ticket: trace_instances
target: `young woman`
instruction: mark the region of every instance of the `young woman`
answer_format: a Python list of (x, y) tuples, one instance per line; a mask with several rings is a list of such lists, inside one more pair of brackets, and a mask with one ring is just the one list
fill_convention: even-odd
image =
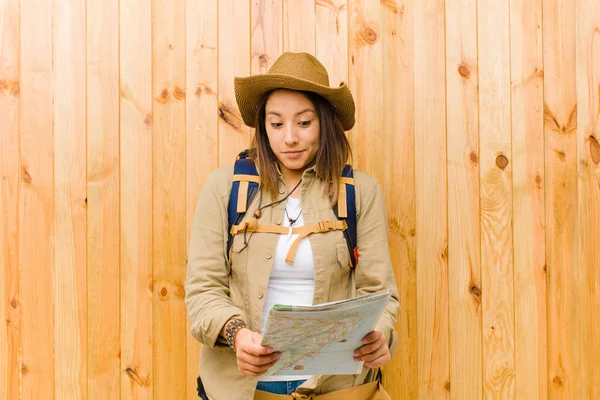
[[(261, 176), (258, 192), (238, 226), (242, 226), (229, 245), (228, 205), (232, 187), (233, 167), (217, 169), (207, 179), (198, 202), (191, 235), (186, 283), (186, 304), (192, 325), (191, 334), (201, 342), (199, 394), (215, 400), (290, 398), (292, 391), (297, 396), (319, 395), (321, 399), (337, 398), (342, 390), (346, 399), (388, 398), (378, 388), (375, 376), (379, 368), (389, 361), (396, 346), (395, 324), (399, 306), (397, 289), (391, 265), (387, 240), (387, 222), (382, 193), (376, 181), (361, 171), (354, 171), (357, 249), (360, 260), (354, 268), (342, 227), (326, 232), (315, 232), (295, 242), (298, 235), (283, 234), (291, 229), (324, 221), (338, 221), (332, 207), (343, 200), (340, 190), (342, 171), (350, 158), (350, 147), (344, 132), (354, 125), (354, 102), (347, 85), (331, 88), (326, 70), (317, 59), (307, 53), (284, 53), (273, 65), (267, 74), (235, 79), (236, 98), (245, 124), (256, 129), (249, 155)], [(392, 296), (376, 328), (363, 339), (363, 345), (355, 351), (355, 359), (365, 361), (360, 375), (315, 376), (263, 376), (281, 355), (261, 345), (261, 333), (270, 308), (274, 303), (308, 305), (349, 298), (390, 288)], [(248, 225), (284, 227), (281, 233), (247, 230)]]

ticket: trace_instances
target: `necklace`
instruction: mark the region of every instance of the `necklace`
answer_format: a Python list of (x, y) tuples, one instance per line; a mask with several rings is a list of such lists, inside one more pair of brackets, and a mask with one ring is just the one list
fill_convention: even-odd
[(293, 226), (297, 221), (302, 213), (303, 210), (301, 209), (299, 213), (296, 217), (295, 219), (289, 217), (289, 215), (287, 211), (287, 207), (286, 206), (285, 213), (287, 218), (289, 222), (288, 233), (287, 240), (288, 238), (288, 241), (292, 234)]

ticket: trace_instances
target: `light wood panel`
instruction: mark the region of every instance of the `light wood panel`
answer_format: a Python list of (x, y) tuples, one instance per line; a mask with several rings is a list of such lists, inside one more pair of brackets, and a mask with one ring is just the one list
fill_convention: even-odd
[[(414, 399), (418, 397), (417, 374), (417, 347), (416, 254), (415, 179), (414, 165), (415, 161), (414, 112), (412, 99), (414, 95), (413, 24), (413, 9), (411, 1), (387, 1), (382, 4), (381, 12), (382, 58), (382, 90), (384, 102), (383, 123), (382, 128), (385, 134), (385, 163), (383, 187), (387, 209), (390, 253), (399, 290), (401, 307), (396, 328), (399, 343), (394, 357), (384, 369), (384, 386), (393, 399)], [(388, 113), (384, 110), (395, 110)]]
[(121, 3), (119, 14), (119, 26), (128, 28), (119, 30), (119, 75), (120, 79), (119, 136), (120, 155), (119, 164), (120, 228), (120, 262), (121, 356), (120, 391), (122, 399), (152, 399), (154, 386), (153, 361), (153, 320), (152, 297), (155, 284), (153, 276), (152, 237), (153, 214), (152, 209), (152, 130), (153, 124), (152, 99), (152, 25), (151, 4), (144, 0)]
[(600, 397), (600, 305), (600, 298), (598, 294), (600, 286), (600, 188), (600, 106), (600, 2), (587, 0), (578, 0), (576, 4), (576, 17), (577, 23), (576, 50), (577, 102), (579, 111), (577, 115), (577, 150), (578, 204), (579, 220), (577, 233), (577, 286), (581, 294), (579, 299), (581, 335), (580, 343), (581, 359), (581, 399), (594, 399)]
[(483, 382), (484, 398), (515, 398), (515, 352), (513, 283), (512, 184), (511, 122), (509, 9), (508, 3), (488, 0), (478, 2), (479, 113), (480, 117), (480, 174), (482, 289)]
[(514, 290), (515, 334), (515, 393), (518, 398), (529, 399), (547, 399), (546, 318), (545, 223), (544, 180), (543, 75), (542, 42), (542, 1), (519, 1), (510, 2), (510, 27), (512, 106), (511, 112), (512, 128), (513, 180)]
[(21, 97), (20, 110), (20, 210), (19, 231), (20, 237), (19, 260), (21, 271), (21, 299), (22, 309), (20, 363), (21, 377), (21, 397), (55, 399), (55, 365), (54, 346), (55, 314), (53, 305), (54, 281), (54, 196), (53, 189), (54, 183), (53, 92), (52, 21), (52, 2), (48, 0), (22, 0), (20, 4), (20, 93)]
[(19, 241), (19, 216), (20, 212), (19, 195), (20, 177), (19, 136), (20, 127), (19, 122), (20, 77), (19, 64), (20, 39), (19, 24), (19, 0), (9, 0), (0, 7), (0, 120), (3, 124), (0, 128), (0, 321), (5, 321), (0, 328), (0, 398), (12, 399), (20, 396), (20, 371), (19, 360), (21, 317)]
[(153, 0), (152, 5), (152, 58), (153, 112), (154, 116), (152, 156), (153, 260), (153, 385), (153, 398), (184, 398), (187, 392), (186, 321), (184, 284), (186, 260), (186, 194), (185, 161), (186, 141), (185, 108), (185, 32), (185, 0)]
[(283, 0), (253, 0), (251, 4), (251, 74), (254, 75), (266, 73), (274, 62), (282, 52), (283, 45), (282, 42), (282, 5)]
[(482, 395), (482, 333), (481, 328), (482, 306), (482, 279), (480, 242), (479, 169), (479, 116), (477, 26), (477, 0), (460, 0), (446, 3), (446, 54), (448, 166), (448, 212), (449, 322), (450, 381), (452, 397), (458, 399), (480, 399)]
[(327, 69), (329, 76), (330, 86), (335, 87), (339, 86), (343, 82), (348, 82), (348, 0), (316, 0), (315, 9), (315, 15), (316, 41), (316, 51), (315, 55)]
[[(217, 30), (217, 2), (198, 2), (194, 0), (188, 0), (186, 7), (186, 48), (186, 79), (187, 83), (186, 112), (186, 244), (189, 244), (190, 232), (198, 197), (203, 184), (208, 174), (218, 166), (218, 115), (217, 92), (218, 75)], [(187, 388), (187, 399), (197, 399), (196, 380), (199, 370), (199, 342), (188, 334), (187, 347)], [(191, 326), (188, 320), (188, 333)]]
[(250, 147), (250, 129), (246, 127), (241, 117), (235, 98), (233, 80), (235, 76), (250, 76), (250, 53), (249, 40), (240, 40), (239, 35), (247, 35), (250, 31), (250, 6), (249, 2), (243, 3), (232, 0), (220, 0), (218, 4), (218, 90), (219, 136), (219, 166), (231, 165), (240, 151)]
[(90, 399), (119, 398), (120, 390), (120, 327), (119, 266), (120, 262), (119, 249), (120, 242), (119, 229), (119, 78), (118, 52), (119, 34), (118, 0), (101, 2), (87, 1), (87, 212), (87, 325), (88, 329), (87, 366), (87, 394)]
[(284, 51), (297, 52), (305, 52), (315, 55), (315, 0), (283, 0), (283, 47)]
[(384, 132), (381, 125), (383, 119), (382, 75), (382, 54), (380, 2), (376, 0), (359, 1), (355, 0), (348, 0), (349, 38), (349, 74), (348, 83), (354, 97), (356, 106), (356, 123), (352, 131), (348, 133), (354, 154), (353, 165), (357, 168), (366, 171), (382, 184), (384, 177), (383, 163), (378, 161), (385, 150)]
[(56, 398), (87, 398), (87, 280), (86, 267), (87, 263), (86, 222), (86, 117), (86, 2), (66, 0), (55, 0), (53, 4), (54, 26), (53, 44), (54, 92), (54, 233), (55, 237), (54, 256), (54, 313), (55, 330), (54, 346), (55, 360)]
[(577, 221), (577, 145), (576, 141), (577, 115), (575, 40), (575, 10), (573, 2), (561, 0), (543, 0), (543, 48), (545, 85), (544, 92), (545, 168), (546, 237), (547, 293), (548, 387), (549, 398), (580, 398), (580, 365), (581, 361), (579, 344), (580, 328), (579, 294), (576, 271), (580, 266), (575, 263), (575, 232)]
[(448, 283), (447, 152), (446, 121), (445, 24), (444, 0), (427, 2), (414, 2), (414, 77), (415, 81), (414, 102), (415, 134), (415, 175), (416, 217), (417, 307), (418, 377), (419, 398), (449, 398), (451, 385), (449, 378)]

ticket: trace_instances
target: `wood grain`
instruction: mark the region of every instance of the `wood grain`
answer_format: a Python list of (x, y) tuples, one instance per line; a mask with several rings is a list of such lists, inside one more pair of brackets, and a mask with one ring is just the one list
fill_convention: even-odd
[(514, 296), (515, 326), (515, 392), (520, 399), (547, 399), (546, 281), (545, 258), (544, 147), (543, 100), (542, 7), (542, 0), (528, 1), (518, 0), (510, 3), (511, 83), (511, 111), (513, 170)]
[(119, 47), (118, 0), (101, 2), (88, 1), (87, 6), (87, 217), (87, 244), (88, 344), (87, 352), (88, 390), (87, 394), (90, 399), (119, 398), (120, 390), (120, 327), (119, 250), (119, 96), (118, 51)]
[(151, 4), (145, 0), (120, 2), (119, 17), (119, 58), (120, 96), (119, 147), (127, 151), (121, 151), (119, 161), (120, 231), (120, 253), (121, 365), (120, 378), (122, 399), (152, 399), (154, 386), (153, 363), (153, 321), (152, 298), (154, 285), (153, 281), (152, 232), (153, 215), (152, 210), (152, 131), (153, 127), (152, 86), (152, 23)]
[(21, 314), (20, 270), (19, 255), (19, 216), (20, 212), (19, 195), (20, 178), (19, 135), (20, 128), (19, 121), (20, 78), (19, 63), (20, 40), (19, 23), (19, 0), (9, 0), (0, 7), (0, 189), (0, 322), (4, 322), (0, 330), (0, 399), (18, 399), (20, 395), (20, 370), (19, 361)]
[(515, 352), (513, 282), (512, 183), (511, 125), (509, 8), (507, 4), (487, 0), (478, 3), (478, 22), (480, 145), (481, 248), (482, 266), (483, 389), (485, 398), (515, 398)]
[(380, 184), (384, 178), (384, 164), (381, 156), (385, 150), (384, 132), (381, 128), (381, 123), (383, 119), (382, 72), (382, 54), (380, 2), (376, 0), (361, 1), (349, 0), (348, 4), (349, 12), (349, 74), (348, 83), (356, 104), (356, 123), (349, 136), (354, 155), (353, 166), (372, 175)]
[(240, 114), (235, 98), (233, 81), (235, 76), (245, 77), (250, 75), (250, 38), (246, 35), (250, 35), (250, 5), (247, 1), (243, 3), (233, 0), (220, 0), (218, 4), (218, 80), (219, 152), (219, 166), (232, 165), (238, 153), (250, 146), (250, 130), (244, 123)]
[(291, 52), (306, 52), (315, 55), (315, 0), (283, 0), (283, 50)]
[(55, 398), (55, 377), (54, 334), (55, 328), (53, 300), (54, 276), (54, 195), (53, 191), (54, 179), (53, 103), (52, 4), (51, 0), (22, 0), (20, 4), (20, 93), (21, 97), (20, 110), (20, 230), (20, 248), (19, 261), (21, 269), (21, 302), (22, 306), (20, 366), (22, 380), (21, 393), (22, 398)]
[(580, 316), (579, 291), (576, 272), (580, 266), (575, 262), (575, 232), (578, 218), (577, 209), (577, 144), (576, 140), (577, 112), (575, 33), (576, 22), (574, 2), (561, 0), (543, 0), (543, 48), (545, 85), (544, 90), (545, 172), (546, 236), (547, 288), (548, 397), (555, 399), (580, 398)]
[(348, 0), (316, 0), (315, 11), (316, 43), (316, 56), (328, 71), (329, 76), (330, 86), (337, 87), (343, 82), (348, 82)]
[[(187, 90), (186, 103), (186, 245), (189, 245), (191, 227), (200, 191), (208, 174), (218, 166), (218, 113), (217, 90), (218, 79), (217, 26), (217, 2), (208, 2), (200, 3), (194, 0), (188, 0), (186, 11), (186, 47), (186, 83)], [(199, 373), (199, 357), (200, 343), (188, 334), (187, 347), (187, 398), (190, 400), (199, 398), (196, 391), (196, 379)], [(188, 333), (191, 324), (188, 319)]]
[(153, 132), (152, 172), (153, 234), (153, 362), (154, 380), (153, 397), (158, 398), (184, 398), (187, 392), (186, 321), (184, 298), (184, 288), (186, 257), (186, 212), (185, 207), (186, 199), (185, 156), (186, 146), (185, 105), (185, 50), (185, 0), (154, 0), (152, 4), (152, 29), (153, 113), (154, 117)]
[(282, 52), (283, 47), (282, 22), (282, 0), (253, 0), (251, 6), (251, 75), (265, 74)]
[(576, 1), (577, 19), (576, 53), (577, 101), (579, 111), (577, 115), (577, 165), (578, 187), (578, 212), (580, 216), (576, 234), (578, 237), (576, 255), (578, 270), (577, 286), (581, 294), (579, 300), (581, 316), (580, 327), (581, 370), (580, 374), (581, 390), (580, 397), (586, 399), (600, 398), (600, 306), (600, 224), (600, 54), (600, 2), (588, 0)]
[(462, 0), (455, 2), (448, 2), (446, 6), (446, 43), (447, 93), (448, 181), (448, 214), (449, 321), (450, 380), (452, 397), (459, 399), (482, 399), (482, 332), (481, 328), (482, 306), (482, 277), (480, 241), (479, 170), (479, 117), (477, 27), (477, 0)]
[(55, 362), (56, 398), (87, 398), (87, 281), (86, 264), (87, 251), (86, 202), (87, 198), (86, 143), (86, 2), (66, 0), (55, 0), (53, 6), (54, 33), (53, 38), (54, 80), (54, 220), (55, 247), (54, 256), (54, 280), (55, 336), (54, 340)]
[(412, 1), (389, 1), (382, 4), (381, 12), (382, 52), (382, 90), (384, 102), (383, 123), (382, 128), (385, 134), (385, 163), (383, 187), (387, 209), (390, 253), (399, 290), (401, 306), (396, 327), (399, 344), (394, 356), (384, 369), (384, 386), (393, 399), (416, 399), (418, 395), (417, 375), (418, 359), (417, 314), (416, 227), (415, 180), (414, 166), (415, 162), (415, 125), (413, 104), (414, 88), (413, 29), (413, 12)]
[(419, 398), (446, 398), (450, 396), (451, 383), (449, 379), (448, 281), (447, 150), (446, 123), (445, 23), (444, 0), (414, 3), (414, 68), (416, 85), (414, 95), (416, 208), (417, 313), (418, 377)]

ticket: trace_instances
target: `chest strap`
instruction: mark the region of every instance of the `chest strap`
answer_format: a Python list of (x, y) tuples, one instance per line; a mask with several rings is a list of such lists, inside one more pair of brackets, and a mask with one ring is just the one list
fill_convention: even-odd
[[(320, 221), (316, 223), (292, 228), (292, 234), (297, 234), (298, 236), (292, 244), (285, 259), (286, 264), (293, 264), (298, 247), (301, 240), (314, 233), (321, 233), (339, 230), (344, 232), (348, 227), (345, 220), (327, 220), (325, 221)], [(260, 225), (255, 217), (238, 225), (233, 225), (230, 232), (232, 236), (242, 233), (247, 232), (285, 234), (289, 233), (289, 227), (285, 227), (280, 225)]]

